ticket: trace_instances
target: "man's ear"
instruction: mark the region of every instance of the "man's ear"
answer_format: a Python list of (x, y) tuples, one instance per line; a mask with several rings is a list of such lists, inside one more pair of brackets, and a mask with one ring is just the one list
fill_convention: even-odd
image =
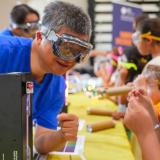
[(35, 37), (38, 43), (41, 43), (42, 39), (42, 32), (38, 31), (37, 33), (36, 31), (36, 37)]

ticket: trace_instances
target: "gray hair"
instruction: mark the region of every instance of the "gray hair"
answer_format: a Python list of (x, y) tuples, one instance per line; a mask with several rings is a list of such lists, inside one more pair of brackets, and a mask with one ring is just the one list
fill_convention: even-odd
[(73, 31), (80, 34), (87, 35), (91, 36), (91, 30), (92, 30), (90, 17), (80, 8), (72, 4), (60, 1), (53, 1), (55, 2), (51, 2), (45, 7), (44, 11), (44, 15), (42, 21), (42, 25), (46, 26), (47, 28), (52, 29), (56, 32), (60, 30), (62, 26), (63, 27), (67, 27)]

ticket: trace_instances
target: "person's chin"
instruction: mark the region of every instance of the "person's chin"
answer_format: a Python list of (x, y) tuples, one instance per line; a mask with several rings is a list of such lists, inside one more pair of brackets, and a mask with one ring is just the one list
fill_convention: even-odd
[(146, 56), (150, 54), (145, 52), (140, 51), (140, 53), (142, 56)]
[(148, 56), (150, 54), (148, 53), (143, 53), (142, 56)]
[(66, 73), (66, 71), (62, 70), (55, 70), (51, 72), (53, 73), (51, 74), (62, 75)]

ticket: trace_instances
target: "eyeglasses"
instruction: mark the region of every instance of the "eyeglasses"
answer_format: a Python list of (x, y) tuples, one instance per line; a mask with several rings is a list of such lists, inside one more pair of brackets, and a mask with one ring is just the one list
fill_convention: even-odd
[(52, 42), (53, 54), (54, 54), (58, 57), (66, 61), (70, 61), (74, 60), (78, 62), (81, 62), (85, 60), (88, 56), (90, 51), (93, 47), (91, 44), (86, 41), (82, 40), (79, 39), (79, 38), (66, 34), (62, 34), (61, 36), (55, 33), (53, 30), (47, 31), (46, 27), (42, 27), (42, 32), (46, 38), (47, 39)]
[(145, 38), (151, 40), (160, 41), (160, 37), (152, 35), (152, 34), (153, 33), (149, 32), (142, 34), (138, 31), (137, 31), (133, 33), (132, 36), (132, 40), (135, 45), (136, 45), (140, 42), (142, 38)]

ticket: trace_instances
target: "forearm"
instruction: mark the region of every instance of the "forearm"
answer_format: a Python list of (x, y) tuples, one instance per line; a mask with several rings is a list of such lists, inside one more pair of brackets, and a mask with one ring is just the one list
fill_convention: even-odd
[(104, 51), (92, 50), (90, 53), (91, 58), (92, 57), (99, 56), (108, 56), (106, 55), (111, 53), (110, 52)]
[(156, 130), (156, 134), (158, 138), (160, 144), (160, 128), (157, 128)]
[(39, 125), (36, 126), (35, 133), (35, 146), (38, 152), (42, 154), (46, 154), (51, 151), (57, 151), (62, 150), (64, 145), (65, 145), (66, 141), (69, 141), (76, 140), (77, 136), (78, 128), (79, 121), (77, 116), (72, 114), (69, 114), (63, 113), (57, 116), (61, 128), (59, 131), (50, 129)]
[(47, 132), (43, 134), (38, 136), (39, 137), (35, 137), (35, 146), (38, 152), (42, 154), (47, 154), (48, 152), (62, 150), (66, 142), (66, 140), (64, 138), (62, 133), (60, 132), (62, 131), (55, 131), (51, 132)]
[(159, 122), (160, 124), (157, 114), (153, 111), (155, 110), (151, 110), (150, 113), (150, 115), (152, 115), (153, 124), (154, 128), (157, 124), (159, 126), (154, 130), (156, 134), (160, 144), (160, 131)]
[(145, 134), (137, 135), (141, 148), (144, 160), (159, 160), (160, 158), (160, 144), (158, 140), (158, 138), (154, 130), (152, 131), (151, 131), (147, 134), (143, 135)]

